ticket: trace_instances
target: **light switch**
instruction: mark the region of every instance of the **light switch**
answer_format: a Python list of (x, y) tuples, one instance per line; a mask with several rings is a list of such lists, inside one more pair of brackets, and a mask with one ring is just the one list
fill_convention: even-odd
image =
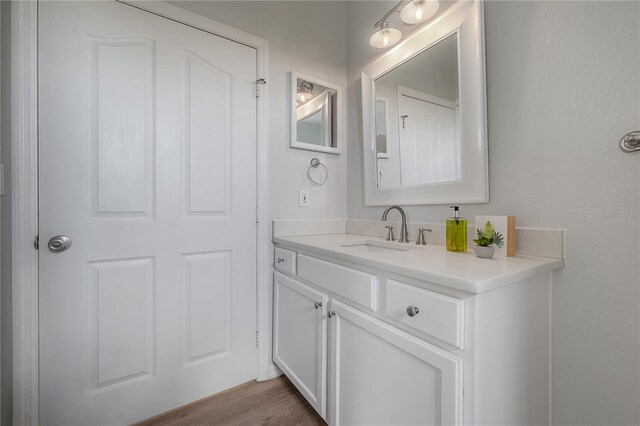
[(301, 189), (299, 193), (299, 206), (302, 207), (309, 207), (309, 191), (307, 190), (303, 190)]

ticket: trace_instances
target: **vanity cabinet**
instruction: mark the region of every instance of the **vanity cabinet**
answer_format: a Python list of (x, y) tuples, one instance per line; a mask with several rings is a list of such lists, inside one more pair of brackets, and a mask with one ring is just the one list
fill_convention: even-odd
[[(458, 424), (462, 399), (462, 359), (455, 356), (335, 299), (328, 304), (329, 296), (277, 271), (274, 275), (274, 360), (296, 387), (323, 418), (332, 425), (415, 424)], [(331, 359), (327, 371), (327, 354)], [(332, 331), (327, 334), (327, 321)]]
[[(548, 261), (549, 269), (541, 269), (512, 278), (499, 277), (479, 280), (487, 289), (475, 293), (448, 286), (449, 278), (437, 283), (389, 272), (387, 263), (327, 256), (324, 249), (317, 252), (298, 250), (293, 245), (279, 248), (274, 263), (274, 361), (329, 425), (407, 425), (516, 424), (541, 425), (550, 423), (550, 302), (551, 268), (555, 268), (561, 263)], [(443, 254), (446, 264), (463, 261), (482, 272), (482, 264), (470, 254)], [(278, 258), (282, 258), (283, 250), (295, 264), (276, 265)], [(520, 264), (535, 261), (522, 258), (504, 261)], [(417, 256), (437, 256), (435, 250)]]

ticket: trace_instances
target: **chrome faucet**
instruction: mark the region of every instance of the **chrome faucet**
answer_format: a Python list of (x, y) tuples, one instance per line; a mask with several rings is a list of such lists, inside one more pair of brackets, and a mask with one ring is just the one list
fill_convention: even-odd
[(393, 205), (387, 208), (386, 208), (382, 216), (382, 221), (387, 221), (387, 216), (390, 210), (395, 209), (401, 214), (402, 220), (399, 242), (409, 243), (409, 237), (407, 228), (406, 215), (403, 209), (397, 205)]

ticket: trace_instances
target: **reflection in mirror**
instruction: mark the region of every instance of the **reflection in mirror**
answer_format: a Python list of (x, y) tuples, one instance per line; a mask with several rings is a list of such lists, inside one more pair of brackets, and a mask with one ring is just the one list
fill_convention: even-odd
[(458, 78), (458, 33), (456, 32), (375, 80), (375, 109), (377, 184), (378, 188), (395, 188), (453, 182), (459, 182), (461, 177), (460, 118)]
[(295, 121), (295, 144), (292, 140), (292, 147), (314, 150), (337, 148), (337, 122), (336, 118), (337, 108), (337, 90), (307, 79), (297, 77), (296, 82), (296, 95), (295, 100), (296, 104)]
[(387, 114), (387, 106), (388, 100), (379, 96), (376, 100), (375, 106), (376, 146), (377, 158), (387, 158), (387, 130), (388, 126), (387, 123), (388, 119)]
[(301, 103), (298, 96), (296, 113), (297, 123), (297, 138), (298, 142), (322, 146), (332, 146), (331, 129), (331, 111), (330, 92), (327, 90), (321, 94), (312, 98), (308, 98), (306, 102)]

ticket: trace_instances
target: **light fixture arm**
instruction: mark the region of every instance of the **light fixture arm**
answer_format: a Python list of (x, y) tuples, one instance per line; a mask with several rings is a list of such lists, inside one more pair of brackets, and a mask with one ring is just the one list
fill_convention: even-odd
[(398, 12), (398, 8), (399, 9), (407, 3), (408, 3), (412, 0), (401, 0), (391, 9), (379, 20), (375, 23), (373, 27), (376, 28), (382, 28), (384, 23), (389, 17), (391, 15), (395, 12)]

